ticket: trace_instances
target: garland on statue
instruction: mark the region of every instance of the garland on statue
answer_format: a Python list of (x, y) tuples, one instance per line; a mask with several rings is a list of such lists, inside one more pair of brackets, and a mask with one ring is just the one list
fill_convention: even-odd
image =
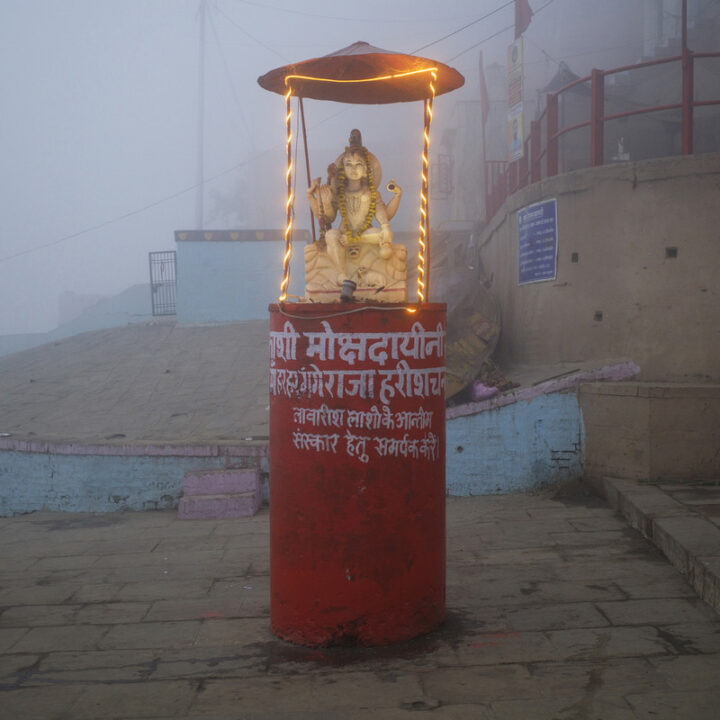
[[(346, 178), (343, 163), (341, 162), (338, 168), (338, 207), (341, 214), (343, 230), (350, 244), (358, 244), (360, 236), (371, 226), (375, 214), (377, 193), (373, 179), (373, 175), (368, 150), (363, 145), (362, 150), (365, 162), (368, 183), (371, 195), (369, 208), (364, 223), (357, 232), (353, 232), (348, 219), (345, 191)], [(350, 150), (346, 147), (346, 153)]]
[(319, 211), (318, 220), (320, 232), (319, 233), (319, 242), (324, 244), (327, 229), (331, 228), (331, 223), (327, 219), (325, 214), (323, 201), (320, 187), (317, 191), (318, 207)]

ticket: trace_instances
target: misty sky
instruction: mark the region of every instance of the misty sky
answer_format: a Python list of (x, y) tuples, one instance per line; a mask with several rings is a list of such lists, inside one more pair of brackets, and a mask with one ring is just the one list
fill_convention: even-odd
[[(197, 143), (199, 0), (1, 0), (0, 5), (0, 127), (2, 232), (0, 236), (0, 333), (47, 331), (57, 324), (57, 299), (60, 292), (114, 294), (135, 283), (148, 283), (148, 251), (174, 249), (173, 230), (196, 227)], [(412, 52), (505, 4), (504, 0), (364, 0), (362, 4), (324, 0), (208, 0), (206, 31), (205, 227), (282, 226), (284, 222), (284, 106), (282, 98), (258, 87), (257, 76), (288, 62), (324, 55), (361, 39), (388, 50)], [(402, 202), (413, 208), (422, 130), (422, 103), (393, 106), (360, 107), (310, 101), (306, 105), (313, 175), (321, 175), (345, 145), (350, 128), (361, 127), (366, 144), (382, 159), (386, 179), (393, 175), (408, 191)], [(463, 52), (514, 21), (512, 5), (419, 53), (451, 64), (466, 76), (466, 87), (436, 101), (436, 126), (450, 122), (454, 101), (478, 99), (478, 48)], [(481, 46), (487, 62), (503, 62), (512, 29)], [(543, 38), (543, 15), (536, 16), (527, 39)], [(551, 75), (556, 67), (538, 60), (540, 71)], [(533, 7), (541, 7), (548, 0), (534, 0)]]

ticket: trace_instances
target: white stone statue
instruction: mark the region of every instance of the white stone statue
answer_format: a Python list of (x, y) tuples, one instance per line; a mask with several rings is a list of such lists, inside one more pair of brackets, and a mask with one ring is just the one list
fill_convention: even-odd
[[(328, 184), (321, 184), (319, 177), (314, 180), (307, 192), (309, 204), (320, 225), (320, 241), (305, 247), (306, 293), (311, 300), (331, 302), (341, 298), (347, 301), (354, 293), (356, 298), (394, 302), (406, 300), (406, 251), (405, 246), (394, 244), (389, 222), (395, 214), (402, 194), (400, 186), (392, 179), (387, 186), (393, 197), (386, 206), (378, 190), (382, 175), (381, 166), (376, 157), (363, 146), (360, 132), (354, 129), (350, 135), (349, 145), (328, 169)], [(330, 227), (339, 214), (339, 225), (335, 228)]]

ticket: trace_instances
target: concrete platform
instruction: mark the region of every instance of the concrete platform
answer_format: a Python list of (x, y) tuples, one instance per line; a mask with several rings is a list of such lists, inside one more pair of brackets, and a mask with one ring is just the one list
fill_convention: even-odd
[(586, 431), (585, 476), (594, 478), (613, 477), (656, 482), (691, 482), (712, 480), (720, 477), (720, 384), (694, 383), (632, 382), (585, 383), (580, 389), (578, 396)]
[(720, 702), (720, 620), (654, 546), (583, 485), (573, 485), (555, 494), (518, 494), (448, 499), (448, 618), (437, 631), (409, 643), (383, 648), (306, 649), (278, 641), (269, 631), (268, 513), (238, 520), (179, 521), (173, 511), (103, 514), (36, 513), (0, 520), (3, 561), (0, 567), (0, 716), (10, 718), (94, 720), (241, 718), (245, 720), (391, 720), (424, 716), (454, 720), (640, 720), (715, 720)]

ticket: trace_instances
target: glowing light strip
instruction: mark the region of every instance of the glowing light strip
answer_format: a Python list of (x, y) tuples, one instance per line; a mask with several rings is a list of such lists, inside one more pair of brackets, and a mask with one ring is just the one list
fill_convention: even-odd
[(434, 82), (437, 78), (437, 72), (433, 69), (429, 83), (430, 97), (425, 100), (424, 133), (424, 142), (422, 156), (419, 235), (418, 272), (418, 299), (420, 303), (425, 303), (429, 280), (429, 262), (427, 262), (429, 239), (428, 206), (429, 145), (430, 141), (429, 132), (432, 119), (432, 106), (435, 93), (435, 87)]
[(287, 291), (289, 283), (289, 269), (292, 252), (292, 245), (291, 241), (293, 222), (293, 206), (294, 200), (292, 186), (292, 172), (293, 168), (292, 151), (292, 128), (291, 124), (292, 118), (291, 102), (292, 90), (286, 79), (287, 91), (285, 95), (286, 109), (287, 155), (287, 170), (286, 174), (287, 188), (286, 217), (286, 226), (284, 235), (285, 241), (285, 253), (283, 259), (283, 277), (280, 287), (280, 295), (277, 302), (284, 302), (287, 298)]
[(421, 176), (422, 180), (420, 213), (421, 217), (419, 226), (420, 234), (419, 240), (420, 250), (418, 256), (418, 298), (421, 303), (425, 301), (426, 279), (426, 260), (428, 245), (428, 182), (429, 130), (432, 119), (432, 106), (436, 91), (435, 84), (439, 72), (437, 66), (418, 70), (360, 79), (343, 80), (299, 75), (289, 75), (284, 78), (287, 90), (285, 94), (287, 141), (287, 190), (285, 244), (285, 253), (283, 259), (283, 274), (278, 301), (283, 303), (287, 298), (287, 290), (289, 283), (289, 269), (292, 252), (292, 237), (294, 194), (292, 188), (292, 178), (293, 164), (291, 147), (292, 141), (292, 113), (290, 100), (293, 93), (289, 81), (295, 79), (344, 84), (371, 82), (396, 79), (424, 73), (430, 73), (429, 87), (430, 91), (430, 98), (425, 100), (425, 118)]
[(424, 73), (431, 73), (436, 80), (438, 68), (436, 67), (427, 68), (400, 73), (359, 79), (339, 79), (327, 78), (299, 75), (288, 75), (285, 79), (286, 84), (291, 79), (307, 80), (321, 82), (345, 84), (348, 83), (358, 83), (371, 82), (401, 78)]

